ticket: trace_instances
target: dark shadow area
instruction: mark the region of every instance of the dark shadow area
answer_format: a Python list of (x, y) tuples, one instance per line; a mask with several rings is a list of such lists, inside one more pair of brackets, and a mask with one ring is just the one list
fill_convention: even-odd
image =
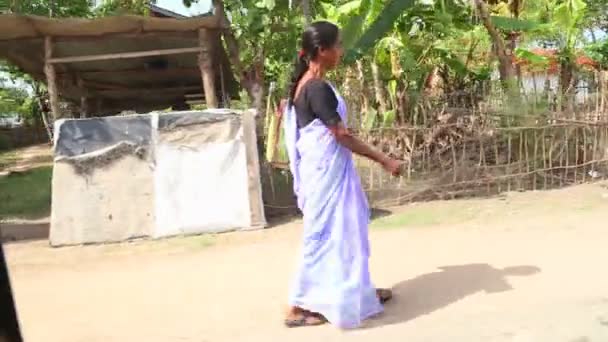
[(2, 242), (16, 242), (21, 241), (44, 240), (48, 240), (50, 226), (48, 222), (43, 222), (39, 223), (0, 223), (0, 238)]
[(399, 283), (393, 287), (394, 297), (386, 306), (384, 314), (371, 322), (371, 328), (379, 326), (396, 324), (406, 322), (448, 306), (467, 297), (482, 291), (489, 294), (509, 291), (513, 289), (508, 280), (512, 276), (530, 276), (542, 271), (537, 266), (516, 266), (498, 269), (486, 264), (468, 264), (463, 265), (438, 267), (438, 271), (422, 275)]
[(2, 244), (0, 241), (0, 341), (13, 342), (18, 342), (22, 341), (22, 338), (18, 321), (10, 280)]
[(296, 221), (302, 218), (301, 214), (297, 212), (294, 212), (290, 213), (286, 213), (270, 215), (267, 215), (266, 220), (267, 218), (267, 224), (266, 229), (274, 228), (281, 225)]
[(373, 220), (388, 216), (394, 213), (388, 210), (377, 208), (372, 208), (371, 211), (371, 219)]
[[(274, 211), (270, 208), (266, 207), (265, 210), (266, 211), (267, 227), (265, 228), (273, 228), (277, 226), (285, 224), (301, 219), (302, 215), (297, 208), (289, 208), (282, 211)], [(373, 220), (385, 217), (394, 214), (391, 211), (383, 209), (375, 208), (371, 208), (371, 219)]]

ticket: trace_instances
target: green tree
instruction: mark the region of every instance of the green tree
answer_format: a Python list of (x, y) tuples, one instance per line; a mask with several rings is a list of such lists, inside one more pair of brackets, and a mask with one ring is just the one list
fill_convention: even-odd
[(604, 38), (604, 39), (600, 41), (596, 41), (596, 42), (585, 47), (585, 51), (592, 59), (598, 63), (601, 68), (605, 70), (608, 69), (608, 38)]
[(148, 0), (104, 0), (95, 10), (95, 15), (98, 16), (121, 15), (147, 15), (149, 12), (149, 4), (155, 2)]
[(604, 34), (608, 34), (608, 2), (604, 0), (586, 0), (587, 8), (586, 18), (584, 22), (586, 27), (590, 33), (590, 35), (594, 41), (594, 43), (597, 43), (596, 31), (600, 31), (604, 33)]
[(89, 17), (91, 14), (92, 0), (8, 0), (8, 12), (12, 13), (34, 15), (54, 17)]
[(24, 89), (12, 86), (0, 85), (0, 116), (4, 116), (17, 115), (25, 120), (26, 122), (31, 123), (39, 119), (35, 116), (37, 113), (37, 107), (33, 98)]
[(268, 89), (271, 82), (278, 83), (278, 89), (285, 89), (288, 82), (288, 73), (297, 53), (297, 42), (305, 21), (299, 9), (292, 9), (287, 1), (263, 0), (219, 0), (215, 2), (216, 10), (230, 28), (224, 37), (232, 63), (242, 87), (246, 89), (254, 108), (263, 109), (264, 89)]

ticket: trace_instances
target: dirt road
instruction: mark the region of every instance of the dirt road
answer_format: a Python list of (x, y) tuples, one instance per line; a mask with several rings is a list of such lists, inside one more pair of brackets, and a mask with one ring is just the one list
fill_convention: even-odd
[(394, 287), (396, 299), (387, 306), (384, 315), (356, 331), (342, 332), (330, 326), (289, 330), (281, 325), (287, 290), (298, 243), (299, 224), (295, 222), (264, 231), (116, 245), (50, 249), (40, 242), (8, 245), (8, 252), (18, 308), (27, 342), (118, 341), (319, 341), (498, 342), (608, 342), (608, 228), (607, 224), (608, 190), (597, 184), (553, 192), (516, 194), (499, 199), (431, 203), (403, 208), (394, 215), (377, 220), (372, 227), (372, 272), (378, 285)]

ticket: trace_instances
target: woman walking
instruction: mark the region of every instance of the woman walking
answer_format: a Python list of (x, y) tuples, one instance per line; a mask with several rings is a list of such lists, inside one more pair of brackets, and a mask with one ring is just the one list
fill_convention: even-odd
[(304, 234), (300, 263), (289, 299), (290, 308), (285, 323), (289, 327), (317, 325), (327, 321), (341, 328), (357, 328), (362, 321), (383, 312), (382, 304), (392, 297), (391, 290), (376, 289), (371, 281), (368, 266), (369, 251), (368, 226), (370, 215), (369, 207), (353, 162), (352, 153), (361, 155), (381, 164), (386, 171), (394, 175), (399, 175), (401, 163), (390, 158), (350, 134), (345, 124), (347, 111), (345, 102), (335, 89), (324, 79), (325, 73), (338, 65), (343, 53), (338, 26), (328, 22), (315, 22), (306, 29), (302, 37), (302, 46), (292, 80), (288, 105), (285, 114), (285, 137), (298, 205), (304, 215)]

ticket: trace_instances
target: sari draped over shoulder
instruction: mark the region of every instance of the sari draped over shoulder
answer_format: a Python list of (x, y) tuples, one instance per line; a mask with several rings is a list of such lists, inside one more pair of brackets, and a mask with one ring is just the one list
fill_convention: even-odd
[[(285, 113), (285, 139), (299, 208), (303, 212), (304, 222), (302, 248), (299, 265), (289, 298), (290, 305), (321, 314), (332, 324), (345, 329), (358, 327), (362, 321), (383, 311), (370, 278), (368, 263), (370, 252), (368, 237), (370, 214), (368, 203), (355, 167), (351, 151), (339, 144), (327, 127), (317, 118), (305, 127), (298, 128), (295, 107), (287, 106)], [(338, 99), (338, 113), (345, 124), (347, 117), (346, 103), (336, 90), (332, 87)]]

